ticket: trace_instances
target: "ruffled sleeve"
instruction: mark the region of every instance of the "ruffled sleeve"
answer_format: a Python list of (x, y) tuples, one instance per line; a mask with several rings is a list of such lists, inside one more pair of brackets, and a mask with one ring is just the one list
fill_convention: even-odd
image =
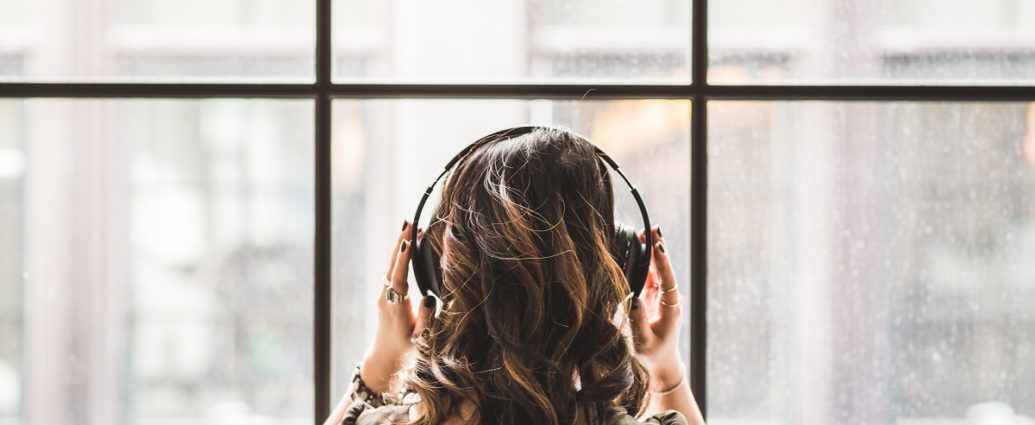
[(674, 410), (668, 410), (651, 416), (642, 422), (634, 422), (639, 424), (660, 425), (688, 425), (688, 422), (683, 414)]
[(388, 405), (375, 408), (369, 404), (361, 400), (355, 400), (348, 408), (340, 425), (380, 425), (402, 423), (409, 421), (409, 405)]
[[(348, 407), (341, 425), (379, 425), (405, 423), (409, 421), (409, 405), (388, 405), (375, 408), (361, 400), (357, 400)], [(650, 416), (643, 421), (636, 421), (633, 417), (626, 415), (618, 422), (622, 425), (688, 425), (687, 419), (679, 412), (674, 410), (667, 410)]]

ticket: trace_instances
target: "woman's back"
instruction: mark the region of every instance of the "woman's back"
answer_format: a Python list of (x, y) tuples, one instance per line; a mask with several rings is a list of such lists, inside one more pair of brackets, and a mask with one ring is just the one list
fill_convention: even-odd
[[(609, 174), (595, 147), (582, 137), (564, 130), (541, 128), (514, 136), (503, 131), (499, 137), (479, 139), (455, 165), (443, 186), (438, 206), (419, 243), (429, 243), (441, 260), (441, 299), (426, 296), (416, 318), (404, 296), (408, 290), (408, 264), (413, 248), (404, 240), (412, 228), (405, 224), (392, 259), (379, 320), (378, 337), (356, 378), (372, 388), (365, 393), (388, 393), (393, 385), (409, 389), (420, 399), (416, 407), (388, 406), (376, 408), (364, 403), (339, 404), (340, 417), (359, 423), (411, 422), (419, 424), (464, 423), (503, 424), (635, 424), (633, 417), (654, 414), (653, 423), (686, 423), (679, 413), (659, 413), (671, 391), (686, 386), (677, 347), (680, 313), (674, 278), (656, 228), (651, 237), (659, 243), (646, 247), (657, 259), (644, 291), (647, 308), (638, 308), (640, 299), (633, 297), (617, 251), (613, 193)], [(403, 356), (412, 351), (416, 360), (403, 379), (393, 381), (390, 375), (400, 370)], [(666, 390), (656, 397), (646, 397), (649, 389)], [(631, 324), (632, 339), (622, 331)]]

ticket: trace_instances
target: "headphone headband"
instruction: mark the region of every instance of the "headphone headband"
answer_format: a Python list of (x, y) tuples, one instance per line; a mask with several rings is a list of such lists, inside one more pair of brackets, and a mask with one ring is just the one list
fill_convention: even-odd
[[(622, 171), (617, 163), (601, 149), (584, 137), (568, 130), (545, 126), (525, 125), (497, 131), (482, 137), (465, 147), (448, 162), (443, 170), (427, 188), (418, 204), (412, 223), (409, 243), (411, 247), (417, 247), (417, 242), (418, 223), (423, 209), (435, 186), (456, 164), (467, 156), (476, 148), (485, 143), (515, 138), (540, 130), (549, 130), (560, 131), (576, 135), (581, 139), (592, 145), (597, 156), (605, 162), (613, 171), (617, 173), (628, 187), (639, 209), (644, 225), (646, 240), (646, 251), (644, 256), (640, 257), (640, 263), (636, 265), (627, 265), (643, 271), (628, 280), (634, 297), (638, 297), (645, 284), (646, 275), (652, 257), (654, 237), (651, 228), (649, 215), (639, 192)], [(422, 272), (438, 265), (426, 264), (427, 258), (413, 250), (410, 257), (415, 273), (421, 297), (435, 292), (440, 288), (430, 288), (420, 277)]]

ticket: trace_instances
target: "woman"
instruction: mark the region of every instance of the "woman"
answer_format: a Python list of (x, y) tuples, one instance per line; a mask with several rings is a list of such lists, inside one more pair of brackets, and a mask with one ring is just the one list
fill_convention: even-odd
[(443, 303), (433, 296), (424, 297), (415, 317), (408, 298), (398, 299), (409, 290), (408, 263), (412, 248), (406, 239), (412, 224), (405, 221), (391, 255), (384, 288), (378, 298), (379, 318), (376, 338), (354, 375), (352, 390), (339, 403), (325, 425), (401, 423), (424, 424), (637, 424), (636, 417), (652, 424), (704, 424), (689, 387), (678, 349), (681, 311), (675, 278), (660, 229), (654, 228), (653, 261), (641, 299), (631, 297), (627, 281), (612, 253), (615, 228), (613, 218), (614, 198), (608, 170), (586, 139), (565, 130), (542, 129), (517, 137), (491, 141), (474, 148), (447, 176), (436, 213), (426, 235), (442, 256)]

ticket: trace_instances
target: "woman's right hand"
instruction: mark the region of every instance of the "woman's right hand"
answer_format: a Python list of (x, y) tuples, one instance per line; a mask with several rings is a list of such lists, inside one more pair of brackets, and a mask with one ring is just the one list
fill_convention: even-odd
[[(655, 227), (652, 231), (654, 239), (651, 265), (645, 285), (640, 298), (633, 298), (630, 315), (632, 336), (634, 344), (634, 354), (647, 370), (650, 377), (649, 391), (658, 392), (668, 390), (678, 385), (685, 379), (686, 369), (679, 351), (679, 340), (682, 323), (682, 306), (677, 289), (677, 282), (659, 228)], [(646, 239), (641, 233), (641, 241)]]

